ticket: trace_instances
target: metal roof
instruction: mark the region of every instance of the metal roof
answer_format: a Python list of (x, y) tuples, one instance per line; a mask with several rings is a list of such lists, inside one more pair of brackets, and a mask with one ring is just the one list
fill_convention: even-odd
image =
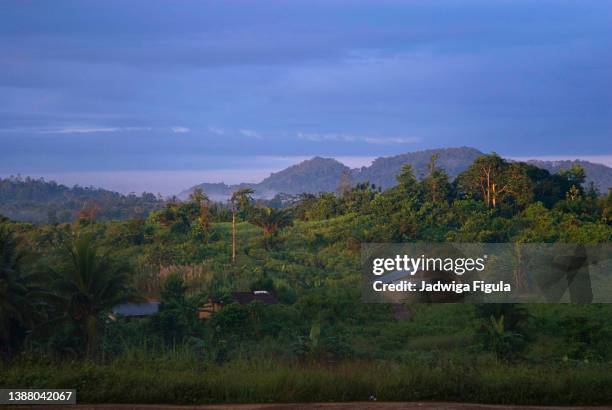
[(155, 301), (151, 302), (141, 303), (126, 303), (118, 305), (113, 308), (113, 314), (119, 316), (128, 317), (149, 316), (153, 315), (158, 312), (160, 303), (161, 302)]
[(276, 298), (270, 293), (266, 291), (257, 291), (253, 292), (233, 292), (231, 295), (233, 300), (241, 304), (247, 304), (254, 301), (259, 301), (267, 305), (272, 305), (277, 303)]

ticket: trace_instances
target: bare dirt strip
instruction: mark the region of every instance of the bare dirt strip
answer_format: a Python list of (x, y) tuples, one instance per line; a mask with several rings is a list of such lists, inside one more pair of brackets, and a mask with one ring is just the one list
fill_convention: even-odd
[(485, 410), (545, 410), (560, 409), (565, 410), (612, 409), (612, 406), (600, 406), (596, 407), (582, 406), (530, 406), (494, 405), (467, 403), (427, 402), (379, 402), (369, 401), (367, 402), (324, 403), (291, 403), (269, 404), (229, 404), (188, 406), (169, 405), (109, 404), (76, 405), (60, 406), (56, 405), (42, 406), (12, 406), (11, 409), (56, 410), (110, 410), (114, 409), (121, 410), (220, 410), (225, 409), (248, 410), (287, 410), (296, 409), (301, 410), (324, 409), (340, 409), (347, 410), (351, 409), (378, 410)]

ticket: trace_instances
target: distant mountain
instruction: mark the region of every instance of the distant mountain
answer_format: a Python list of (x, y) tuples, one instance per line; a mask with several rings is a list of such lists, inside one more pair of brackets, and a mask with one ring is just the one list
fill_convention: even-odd
[(257, 198), (270, 198), (278, 193), (295, 194), (305, 193), (332, 192), (336, 190), (339, 184), (342, 174), (346, 172), (352, 183), (368, 181), (386, 189), (395, 185), (395, 177), (406, 163), (411, 163), (418, 178), (426, 175), (429, 162), (433, 154), (438, 154), (437, 165), (447, 170), (452, 179), (468, 167), (475, 159), (483, 153), (473, 148), (461, 147), (459, 148), (432, 149), (403, 154), (395, 156), (377, 158), (370, 166), (352, 169), (334, 159), (328, 158), (315, 157), (292, 166), (271, 175), (259, 183), (233, 185), (206, 183), (200, 184), (180, 193), (178, 198), (185, 199), (194, 188), (198, 187), (203, 189), (212, 200), (227, 200), (236, 189), (249, 187), (255, 190)]
[(297, 194), (305, 192), (320, 192), (335, 191), (338, 186), (341, 176), (343, 172), (350, 172), (350, 168), (334, 159), (317, 157), (311, 159), (289, 167), (279, 172), (272, 174), (257, 185), (257, 190), (264, 196), (272, 196), (279, 192), (291, 194)]
[[(368, 181), (386, 189), (395, 185), (395, 178), (404, 164), (411, 163), (416, 176), (422, 179), (427, 173), (427, 167), (432, 155), (438, 155), (437, 166), (444, 168), (452, 179), (471, 165), (475, 159), (483, 153), (474, 148), (461, 147), (457, 148), (433, 149), (402, 154), (394, 156), (377, 158), (370, 166), (352, 169), (334, 159), (315, 157), (272, 174), (259, 183), (229, 185), (222, 183), (205, 183), (198, 185), (214, 201), (226, 201), (236, 189), (250, 187), (256, 191), (256, 197), (268, 199), (279, 193), (293, 194), (327, 192), (336, 191), (343, 174), (347, 175), (352, 183)], [(79, 211), (86, 207), (97, 208), (97, 219), (126, 219), (146, 216), (150, 211), (158, 209), (164, 205), (164, 201), (152, 194), (133, 195), (123, 195), (116, 192), (90, 187), (70, 187), (41, 179), (11, 177), (0, 180), (0, 214), (15, 220), (35, 222), (65, 222), (73, 220)], [(577, 164), (586, 169), (587, 183), (594, 182), (601, 193), (605, 194), (612, 186), (612, 167), (581, 160), (544, 161), (540, 160), (528, 160), (531, 164), (555, 173)], [(186, 199), (195, 186), (178, 194), (180, 199)]]
[(250, 187), (255, 184), (228, 185), (224, 183), (203, 183), (192, 187), (179, 193), (177, 197), (182, 200), (186, 200), (189, 196), (192, 191), (196, 188), (201, 188), (211, 200), (219, 202), (223, 202), (227, 200), (232, 194), (236, 190), (242, 187)]
[(586, 171), (586, 184), (593, 182), (602, 194), (606, 194), (612, 187), (612, 168), (604, 165), (582, 160), (560, 160), (552, 161), (530, 160), (526, 162), (547, 170), (552, 173), (556, 173), (563, 169), (568, 169), (575, 165), (581, 166)]
[(458, 147), (460, 148), (432, 149), (401, 154), (396, 156), (378, 158), (368, 167), (353, 170), (351, 174), (352, 180), (359, 182), (369, 181), (369, 182), (386, 189), (396, 185), (396, 176), (400, 171), (403, 165), (408, 163), (412, 165), (415, 176), (420, 179), (427, 175), (428, 171), (428, 166), (432, 156), (437, 154), (438, 158), (436, 162), (437, 166), (446, 170), (452, 180), (460, 173), (467, 169), (477, 157), (484, 155), (482, 152), (476, 149), (467, 147)]
[(97, 188), (76, 186), (70, 187), (51, 181), (40, 179), (16, 177), (0, 179), (0, 214), (11, 219), (38, 223), (49, 222), (68, 222), (74, 220), (78, 212), (86, 207), (96, 210), (96, 218), (100, 220), (117, 219), (127, 219), (137, 217), (144, 217), (151, 211), (163, 207), (163, 201), (152, 194), (146, 192), (140, 196), (134, 195), (123, 195), (115, 192)]
[[(257, 198), (270, 198), (279, 193), (293, 194), (327, 192), (336, 191), (343, 173), (347, 172), (352, 183), (368, 181), (386, 189), (396, 185), (396, 177), (404, 164), (412, 164), (416, 177), (421, 178), (427, 175), (429, 161), (433, 155), (438, 155), (437, 166), (446, 170), (452, 180), (471, 165), (476, 158), (484, 154), (479, 150), (468, 147), (431, 149), (401, 154), (394, 156), (377, 158), (370, 166), (351, 169), (334, 159), (315, 157), (272, 174), (259, 183), (232, 185), (220, 183), (204, 183), (196, 186), (202, 188), (212, 200), (226, 201), (236, 189), (249, 187), (255, 190)], [(587, 183), (593, 181), (603, 194), (612, 186), (612, 169), (604, 165), (579, 160), (573, 161), (543, 161), (533, 160), (527, 162), (555, 173), (562, 169), (569, 169), (574, 163), (583, 166), (587, 175)], [(185, 200), (194, 187), (180, 193), (178, 197)]]
[(257, 198), (271, 198), (278, 193), (297, 194), (306, 192), (313, 193), (335, 191), (337, 187), (343, 172), (351, 172), (350, 168), (334, 159), (315, 157), (272, 174), (259, 183), (234, 185), (203, 183), (184, 191), (179, 194), (179, 198), (184, 199), (197, 187), (202, 189), (212, 200), (221, 201), (227, 200), (236, 189), (245, 188), (255, 189)]

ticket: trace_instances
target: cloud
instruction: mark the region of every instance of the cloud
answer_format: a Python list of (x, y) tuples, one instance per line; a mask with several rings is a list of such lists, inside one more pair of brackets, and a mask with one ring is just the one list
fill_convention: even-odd
[(382, 138), (366, 137), (362, 140), (369, 144), (411, 144), (420, 142), (420, 138), (414, 137), (396, 137)]
[(137, 131), (151, 131), (152, 127), (111, 127), (89, 126), (67, 126), (63, 127), (28, 127), (6, 128), (0, 129), (0, 132), (7, 133), (22, 133), (45, 134), (79, 134), (102, 133), (111, 133)]
[(187, 133), (191, 131), (191, 129), (187, 127), (179, 126), (174, 126), (176, 127), (172, 127), (171, 129), (173, 133)]
[(362, 142), (368, 144), (377, 144), (381, 145), (398, 144), (411, 144), (420, 142), (420, 138), (416, 137), (377, 137), (357, 136), (345, 134), (329, 133), (320, 134), (316, 133), (298, 133), (298, 138), (304, 140), (316, 142), (330, 141), (349, 142)]
[(225, 134), (225, 130), (221, 128), (210, 126), (208, 127), (208, 131), (214, 134), (219, 135), (223, 135)]
[(64, 127), (60, 128), (42, 129), (34, 132), (41, 134), (77, 134), (100, 133), (114, 133), (119, 132), (142, 131), (149, 131), (152, 129), (149, 127)]
[(301, 132), (297, 134), (299, 139), (316, 142), (331, 141), (352, 142), (357, 140), (359, 138), (354, 136), (345, 134), (329, 133), (301, 133)]
[(333, 156), (333, 158), (347, 166), (354, 168), (359, 168), (363, 167), (370, 166), (377, 157), (375, 156)]
[(240, 132), (243, 135), (247, 137), (252, 138), (260, 139), (263, 137), (257, 132), (252, 130), (246, 129), (241, 129)]
[(121, 128), (113, 127), (69, 127), (65, 128), (61, 128), (37, 131), (37, 133), (48, 134), (69, 134), (78, 133), (76, 134), (85, 133), (97, 133), (102, 132), (106, 133), (111, 132), (117, 132), (121, 131)]
[(568, 160), (572, 161), (577, 160), (582, 160), (594, 163), (602, 164), (612, 168), (612, 155), (583, 155), (578, 154), (574, 155), (566, 155), (544, 156), (511, 156), (508, 158), (518, 161), (540, 160), (545, 161), (557, 161)]
[[(204, 156), (198, 157), (198, 164), (204, 164), (209, 166), (199, 169), (177, 169), (151, 170), (141, 169), (131, 170), (123, 169), (101, 170), (69, 170), (55, 169), (39, 170), (29, 169), (5, 170), (0, 166), (0, 177), (7, 177), (12, 174), (20, 173), (34, 177), (42, 176), (48, 179), (71, 186), (77, 184), (83, 186), (94, 186), (112, 190), (127, 194), (131, 192), (139, 193), (144, 191), (166, 195), (174, 195), (187, 188), (203, 182), (234, 184), (248, 182), (256, 183), (261, 181), (272, 173), (280, 171), (288, 167), (309, 159), (317, 155), (280, 156), (266, 155), (245, 156)], [(350, 167), (358, 167), (370, 165), (375, 157), (347, 156), (334, 158)], [(322, 154), (317, 156), (326, 156)]]

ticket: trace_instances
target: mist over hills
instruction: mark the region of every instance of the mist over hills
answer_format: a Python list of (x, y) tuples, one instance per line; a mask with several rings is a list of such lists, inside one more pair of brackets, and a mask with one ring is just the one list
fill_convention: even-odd
[(439, 167), (445, 169), (451, 180), (469, 167), (477, 157), (485, 154), (480, 151), (469, 147), (461, 147), (457, 148), (431, 149), (406, 153), (394, 156), (377, 158), (370, 166), (352, 170), (351, 175), (351, 180), (355, 182), (369, 182), (386, 189), (396, 185), (396, 176), (400, 171), (403, 165), (408, 163), (412, 165), (416, 177), (420, 179), (426, 176), (428, 172), (428, 165), (433, 154), (438, 156), (436, 163)]
[(75, 186), (71, 187), (41, 178), (19, 177), (0, 178), (0, 215), (16, 220), (38, 223), (53, 222), (68, 222), (74, 220), (79, 212), (86, 208), (90, 208), (99, 220), (121, 220), (145, 217), (151, 211), (161, 208), (164, 203), (163, 199), (150, 193), (123, 195), (119, 193), (99, 188)]
[(553, 174), (558, 172), (563, 169), (568, 169), (575, 165), (579, 165), (584, 168), (586, 175), (586, 184), (593, 182), (602, 194), (606, 194), (611, 187), (612, 189), (612, 168), (605, 165), (582, 160), (557, 160), (553, 161), (529, 160), (527, 162), (537, 167), (545, 169)]
[[(291, 194), (327, 192), (335, 192), (343, 173), (347, 172), (352, 183), (368, 181), (386, 190), (396, 184), (396, 176), (404, 164), (411, 163), (416, 176), (421, 179), (427, 174), (429, 161), (433, 155), (438, 155), (437, 166), (446, 170), (452, 180), (471, 165), (475, 159), (485, 153), (470, 147), (452, 148), (431, 149), (406, 153), (394, 156), (377, 158), (370, 166), (352, 169), (332, 158), (315, 157), (272, 174), (259, 183), (228, 185), (221, 183), (202, 183), (181, 192), (178, 197), (185, 200), (195, 187), (202, 188), (211, 199), (218, 201), (226, 201), (236, 189), (249, 187), (255, 190), (255, 197), (268, 199), (279, 193)], [(582, 160), (549, 161), (531, 160), (529, 163), (554, 173), (562, 169), (567, 169), (576, 163), (585, 169), (588, 183), (592, 181), (602, 193), (606, 193), (612, 186), (612, 168)]]
[(180, 193), (179, 198), (185, 199), (196, 188), (202, 188), (212, 200), (227, 200), (236, 189), (249, 187), (255, 190), (255, 197), (269, 199), (278, 193), (295, 194), (305, 193), (335, 192), (343, 173), (347, 172), (352, 183), (368, 181), (385, 189), (394, 186), (396, 182), (395, 177), (406, 163), (412, 164), (416, 175), (422, 178), (427, 172), (427, 167), (432, 155), (437, 154), (438, 158), (437, 164), (447, 170), (452, 179), (464, 170), (479, 156), (484, 154), (475, 148), (462, 147), (458, 148), (432, 149), (401, 154), (394, 156), (377, 158), (370, 166), (352, 169), (338, 161), (332, 158), (315, 157), (272, 174), (259, 183), (230, 185), (214, 183), (202, 183)]
[[(332, 158), (315, 157), (272, 174), (260, 182), (229, 185), (222, 183), (203, 183), (196, 186), (202, 188), (212, 200), (222, 202), (227, 200), (236, 189), (249, 187), (255, 190), (255, 198), (269, 199), (280, 193), (295, 195), (303, 193), (335, 192), (344, 173), (352, 184), (368, 181), (386, 189), (396, 185), (396, 176), (404, 164), (411, 163), (416, 176), (422, 179), (427, 173), (431, 155), (438, 155), (437, 165), (445, 169), (452, 180), (469, 167), (482, 152), (474, 148), (460, 147), (456, 148), (432, 149), (406, 153), (394, 156), (377, 158), (370, 166), (353, 169)], [(151, 211), (163, 207), (165, 200), (152, 194), (124, 195), (104, 189), (77, 186), (71, 187), (42, 179), (24, 178), (0, 178), (0, 214), (15, 220), (35, 222), (66, 222), (74, 219), (79, 211), (89, 206), (96, 206), (98, 219), (126, 219), (145, 216)], [(612, 168), (599, 164), (581, 160), (564, 160), (552, 161), (530, 160), (529, 163), (554, 173), (577, 164), (585, 169), (588, 183), (593, 182), (603, 195), (612, 187)], [(179, 199), (187, 199), (194, 186), (178, 194)]]

